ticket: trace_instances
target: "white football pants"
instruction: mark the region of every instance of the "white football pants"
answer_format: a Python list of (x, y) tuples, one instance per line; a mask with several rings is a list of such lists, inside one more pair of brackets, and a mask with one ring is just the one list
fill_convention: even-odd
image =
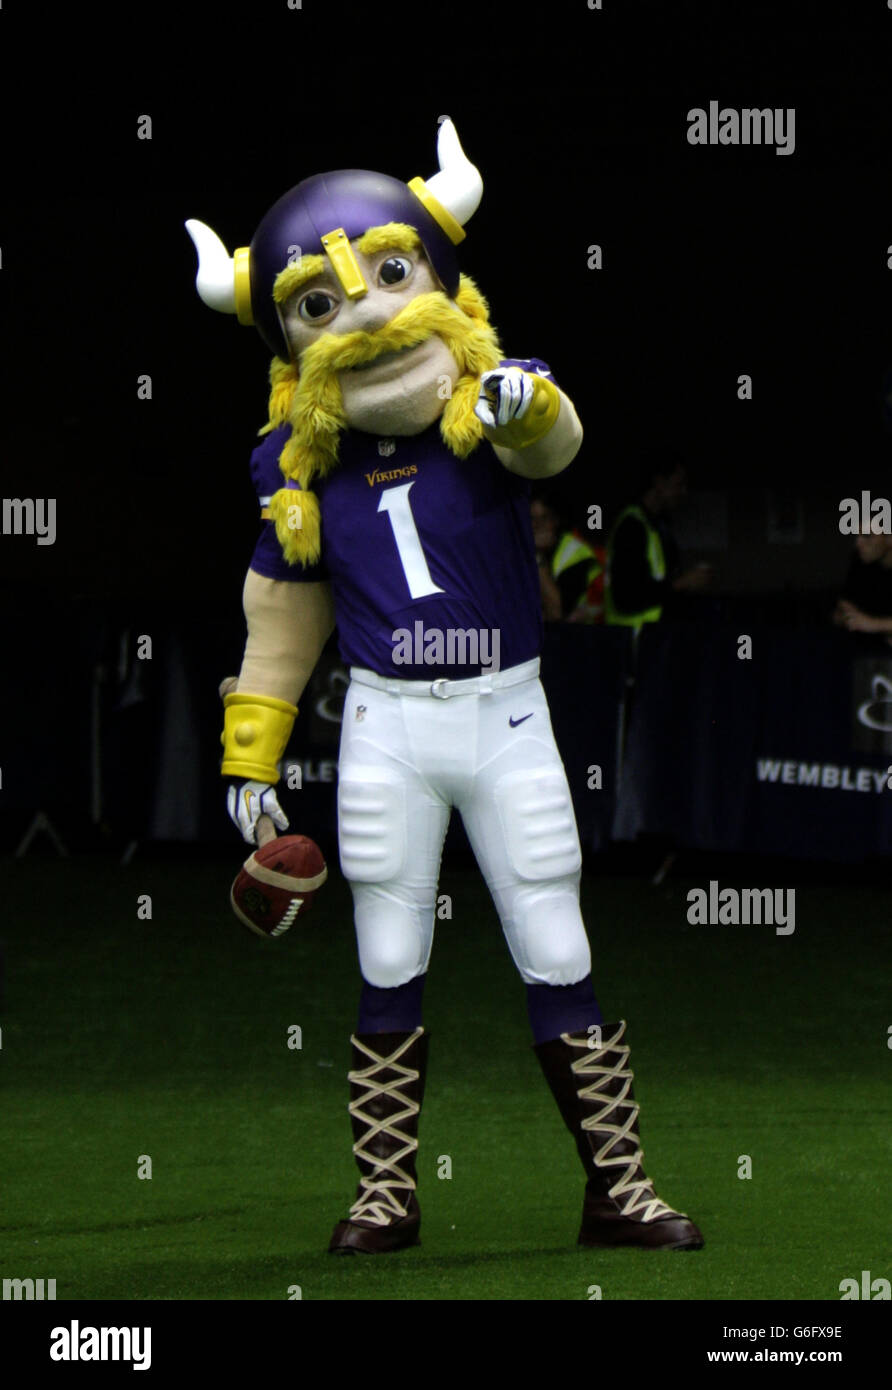
[(525, 983), (563, 985), (579, 982), (591, 971), (590, 950), (579, 907), (581, 852), (567, 778), (555, 742), (537, 660), (468, 680), (423, 682), (389, 679), (353, 667), (345, 700), (339, 758), (338, 810), (340, 865), (353, 893), (360, 967), (364, 979), (380, 988), (401, 985), (426, 971), (432, 947), (441, 855), (452, 806), (459, 811), (476, 858), (490, 890), (514, 961)]

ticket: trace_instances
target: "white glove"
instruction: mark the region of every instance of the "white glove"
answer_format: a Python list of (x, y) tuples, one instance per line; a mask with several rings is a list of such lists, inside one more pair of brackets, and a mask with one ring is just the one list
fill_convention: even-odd
[(481, 375), (480, 390), (474, 412), (486, 427), (494, 428), (505, 425), (516, 419), (521, 419), (529, 407), (533, 397), (533, 385), (528, 374), (518, 367), (510, 366), (487, 371)]
[(279, 830), (287, 830), (289, 822), (278, 802), (275, 788), (269, 784), (257, 781), (247, 781), (230, 785), (227, 796), (227, 807), (230, 818), (240, 831), (247, 844), (256, 845), (257, 824), (261, 815), (268, 815)]

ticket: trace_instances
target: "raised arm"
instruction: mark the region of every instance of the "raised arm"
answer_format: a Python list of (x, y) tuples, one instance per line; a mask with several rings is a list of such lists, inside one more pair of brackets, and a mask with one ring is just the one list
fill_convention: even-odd
[(483, 424), (485, 437), (490, 441), (499, 460), (509, 471), (531, 479), (542, 479), (556, 475), (568, 466), (581, 446), (583, 431), (573, 404), (552, 379), (537, 372), (529, 372), (512, 365), (484, 373), (481, 378), (480, 396), (475, 411)]

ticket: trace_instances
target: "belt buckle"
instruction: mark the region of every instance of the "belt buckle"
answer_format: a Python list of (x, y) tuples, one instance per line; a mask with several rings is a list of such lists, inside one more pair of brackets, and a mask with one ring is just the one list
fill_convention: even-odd
[(433, 697), (440, 699), (445, 699), (449, 698), (449, 692), (445, 688), (449, 683), (446, 678), (437, 678), (431, 685), (430, 692)]

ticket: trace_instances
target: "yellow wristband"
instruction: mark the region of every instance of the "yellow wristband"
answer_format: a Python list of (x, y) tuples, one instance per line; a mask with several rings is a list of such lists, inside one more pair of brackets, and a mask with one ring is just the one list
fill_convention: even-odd
[(560, 393), (554, 383), (548, 379), (531, 373), (525, 373), (533, 381), (533, 399), (522, 417), (511, 421), (506, 425), (493, 428), (489, 432), (489, 437), (499, 446), (518, 450), (537, 442), (551, 429), (557, 418), (560, 410)]
[(279, 780), (278, 764), (284, 753), (298, 712), (297, 707), (285, 701), (272, 697), (235, 692), (224, 697), (224, 729), (221, 739), (224, 750), (221, 772), (225, 776), (233, 776), (274, 784)]

